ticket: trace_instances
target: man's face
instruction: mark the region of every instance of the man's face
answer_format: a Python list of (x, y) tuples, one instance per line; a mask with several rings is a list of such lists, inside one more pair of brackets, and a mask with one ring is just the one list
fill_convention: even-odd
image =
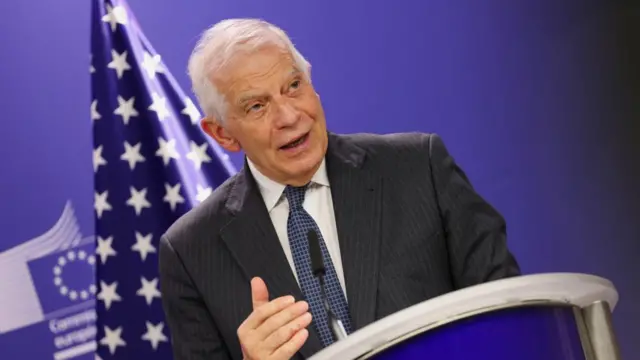
[(227, 101), (227, 111), (223, 126), (213, 119), (203, 119), (202, 125), (204, 130), (229, 151), (244, 150), (248, 157), (262, 173), (278, 182), (294, 185), (303, 185), (309, 181), (319, 166), (325, 154), (327, 146), (326, 122), (319, 98), (310, 82), (296, 65), (292, 57), (277, 47), (265, 47), (255, 52), (237, 55), (224, 70), (214, 77), (213, 81)]

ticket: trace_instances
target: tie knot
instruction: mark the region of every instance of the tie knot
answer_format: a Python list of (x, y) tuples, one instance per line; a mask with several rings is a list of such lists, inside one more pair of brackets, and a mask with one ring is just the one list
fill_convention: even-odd
[(286, 196), (289, 203), (289, 208), (292, 210), (301, 208), (304, 201), (306, 191), (308, 187), (307, 185), (299, 187), (295, 187), (288, 185), (284, 191)]

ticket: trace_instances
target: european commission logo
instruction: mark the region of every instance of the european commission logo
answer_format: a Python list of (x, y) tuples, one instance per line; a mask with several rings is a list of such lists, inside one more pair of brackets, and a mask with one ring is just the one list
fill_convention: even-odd
[(37, 323), (90, 305), (95, 299), (97, 289), (95, 283), (95, 247), (93, 237), (82, 238), (76, 218), (70, 203), (67, 203), (58, 220), (49, 230), (42, 234), (0, 254), (0, 304), (0, 334)]
[[(58, 288), (61, 295), (66, 296), (72, 301), (81, 300), (88, 300), (90, 296), (95, 296), (96, 290), (95, 284), (91, 283), (88, 287), (77, 289), (73, 287), (70, 288), (64, 280), (65, 275), (68, 278), (73, 277), (74, 271), (74, 263), (79, 264), (85, 264), (84, 269), (81, 265), (80, 273), (93, 273), (95, 269), (95, 259), (94, 255), (87, 255), (86, 250), (78, 250), (80, 251), (71, 250), (66, 253), (65, 256), (59, 256), (57, 263), (53, 268), (54, 278), (54, 283)], [(67, 269), (65, 274), (64, 269)]]
[(28, 264), (39, 299), (44, 313), (49, 313), (90, 300), (94, 300), (97, 288), (94, 283), (95, 263), (95, 257), (92, 250), (94, 246), (90, 243), (85, 245), (76, 247), (72, 249), (59, 252), (29, 262)]
[[(97, 332), (96, 323), (95, 301), (97, 289), (95, 283), (95, 271), (96, 263), (94, 237), (83, 238), (80, 233), (78, 223), (70, 203), (67, 203), (59, 219), (49, 230), (42, 234), (0, 254), (0, 325), (0, 338), (5, 334), (16, 332), (22, 329), (29, 329), (41, 344), (50, 349), (53, 360), (67, 360), (94, 354), (97, 345), (95, 339)], [(15, 351), (20, 352), (17, 342)], [(24, 336), (32, 336), (27, 332)]]

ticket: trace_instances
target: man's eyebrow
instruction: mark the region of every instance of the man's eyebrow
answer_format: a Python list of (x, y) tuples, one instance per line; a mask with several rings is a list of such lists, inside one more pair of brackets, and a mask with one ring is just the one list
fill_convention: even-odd
[[(240, 96), (237, 102), (238, 104), (243, 105), (253, 100), (266, 97), (267, 95), (260, 93), (256, 91), (248, 91), (248, 92)], [(300, 76), (303, 72), (296, 67), (293, 67), (286, 77)]]
[(256, 92), (249, 92), (239, 97), (238, 104), (243, 105), (255, 99), (264, 97), (266, 95)]

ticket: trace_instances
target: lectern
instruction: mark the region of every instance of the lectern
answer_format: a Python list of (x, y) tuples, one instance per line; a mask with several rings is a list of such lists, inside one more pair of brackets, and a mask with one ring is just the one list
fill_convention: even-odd
[(359, 330), (315, 354), (310, 360), (353, 360), (357, 359), (388, 360), (394, 359), (465, 360), (487, 359), (496, 360), (619, 360), (620, 356), (611, 320), (611, 314), (618, 300), (618, 294), (611, 282), (603, 278), (586, 274), (555, 273), (530, 275), (500, 280), (462, 289), (418, 304), (386, 317)]

